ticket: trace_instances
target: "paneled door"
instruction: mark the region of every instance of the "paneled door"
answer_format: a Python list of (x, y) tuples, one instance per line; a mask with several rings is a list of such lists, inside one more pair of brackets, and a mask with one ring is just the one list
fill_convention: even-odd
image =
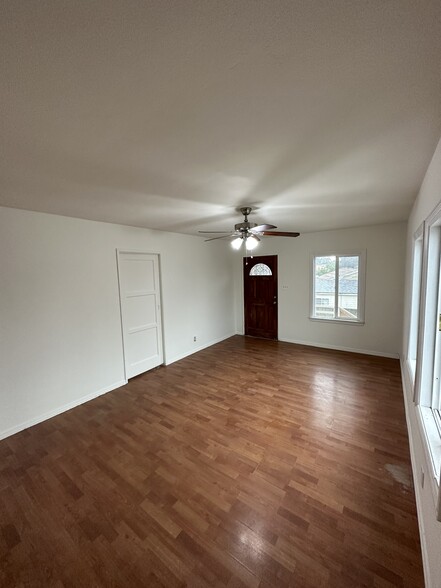
[(277, 256), (274, 255), (270, 256), (259, 256), (247, 257), (243, 259), (244, 281), (244, 303), (245, 335), (271, 339), (277, 339), (278, 335), (277, 284)]
[(128, 379), (153, 368), (163, 363), (163, 354), (160, 287), (159, 274), (159, 256), (154, 254), (118, 251), (118, 267), (122, 325), (126, 378)]

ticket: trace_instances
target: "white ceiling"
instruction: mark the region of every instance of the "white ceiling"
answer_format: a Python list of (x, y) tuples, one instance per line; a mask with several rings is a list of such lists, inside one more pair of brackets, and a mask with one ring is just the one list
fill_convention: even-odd
[(34, 2), (6, 0), (0, 8), (2, 126), (1, 135), (0, 201), (1, 205), (191, 234), (204, 230), (229, 229), (243, 218), (235, 209), (243, 204), (257, 207), (250, 221), (273, 223), (281, 230), (312, 231), (406, 220), (441, 133), (441, 2), (428, 0), (321, 0), (198, 0), (59, 0)]

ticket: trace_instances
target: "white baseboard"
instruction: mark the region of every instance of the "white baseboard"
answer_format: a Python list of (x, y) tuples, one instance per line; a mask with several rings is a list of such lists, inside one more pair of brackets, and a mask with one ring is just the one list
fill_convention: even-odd
[(431, 578), (426, 536), (424, 527), (424, 523), (421, 490), (419, 482), (420, 478), (420, 474), (415, 454), (415, 449), (414, 432), (410, 422), (409, 413), (409, 400), (413, 395), (408, 370), (404, 359), (400, 358), (401, 374), (405, 411), (406, 422), (408, 434), (412, 469), (417, 510), (417, 518), (418, 522), (422, 555), (423, 568), (426, 588), (431, 588), (433, 585)]
[(197, 352), (207, 348), (211, 346), (227, 339), (235, 335), (232, 331), (231, 333), (223, 336), (214, 340), (212, 340), (199, 346), (193, 348), (181, 354), (175, 356), (170, 359), (166, 358), (165, 366), (170, 365), (175, 362), (185, 358)]
[(99, 396), (107, 393), (128, 383), (127, 380), (122, 380), (85, 396), (79, 398), (71, 402), (58, 407), (33, 418), (22, 422), (19, 424), (4, 430), (0, 432), (0, 440), (4, 439), (17, 433), (25, 429), (33, 426), (60, 414), (87, 402)]
[(395, 359), (399, 359), (399, 353), (392, 353), (362, 349), (352, 348), (336, 345), (327, 344), (305, 341), (291, 339), (279, 338), (279, 342), (280, 341), (302, 345), (334, 350), (354, 353), (371, 355), (375, 356), (391, 358)]

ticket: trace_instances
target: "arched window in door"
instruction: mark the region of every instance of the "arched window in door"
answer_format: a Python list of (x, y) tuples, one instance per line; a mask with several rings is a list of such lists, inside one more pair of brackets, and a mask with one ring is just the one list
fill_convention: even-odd
[(268, 276), (272, 275), (272, 272), (268, 265), (261, 263), (259, 263), (254, 265), (251, 269), (249, 273), (250, 276)]

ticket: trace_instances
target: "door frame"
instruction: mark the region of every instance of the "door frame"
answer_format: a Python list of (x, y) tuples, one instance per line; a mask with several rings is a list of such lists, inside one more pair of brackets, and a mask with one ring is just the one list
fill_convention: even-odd
[(123, 361), (124, 377), (126, 382), (128, 382), (126, 364), (126, 354), (124, 341), (122, 301), (121, 292), (120, 260), (120, 254), (144, 254), (157, 256), (158, 260), (158, 266), (159, 286), (160, 290), (159, 294), (160, 304), (161, 338), (163, 361), (162, 365), (167, 365), (166, 358), (165, 338), (164, 329), (163, 293), (162, 281), (161, 255), (159, 252), (125, 248), (116, 248), (116, 262), (117, 276), (118, 294), (120, 317), (120, 327), (122, 346)]

